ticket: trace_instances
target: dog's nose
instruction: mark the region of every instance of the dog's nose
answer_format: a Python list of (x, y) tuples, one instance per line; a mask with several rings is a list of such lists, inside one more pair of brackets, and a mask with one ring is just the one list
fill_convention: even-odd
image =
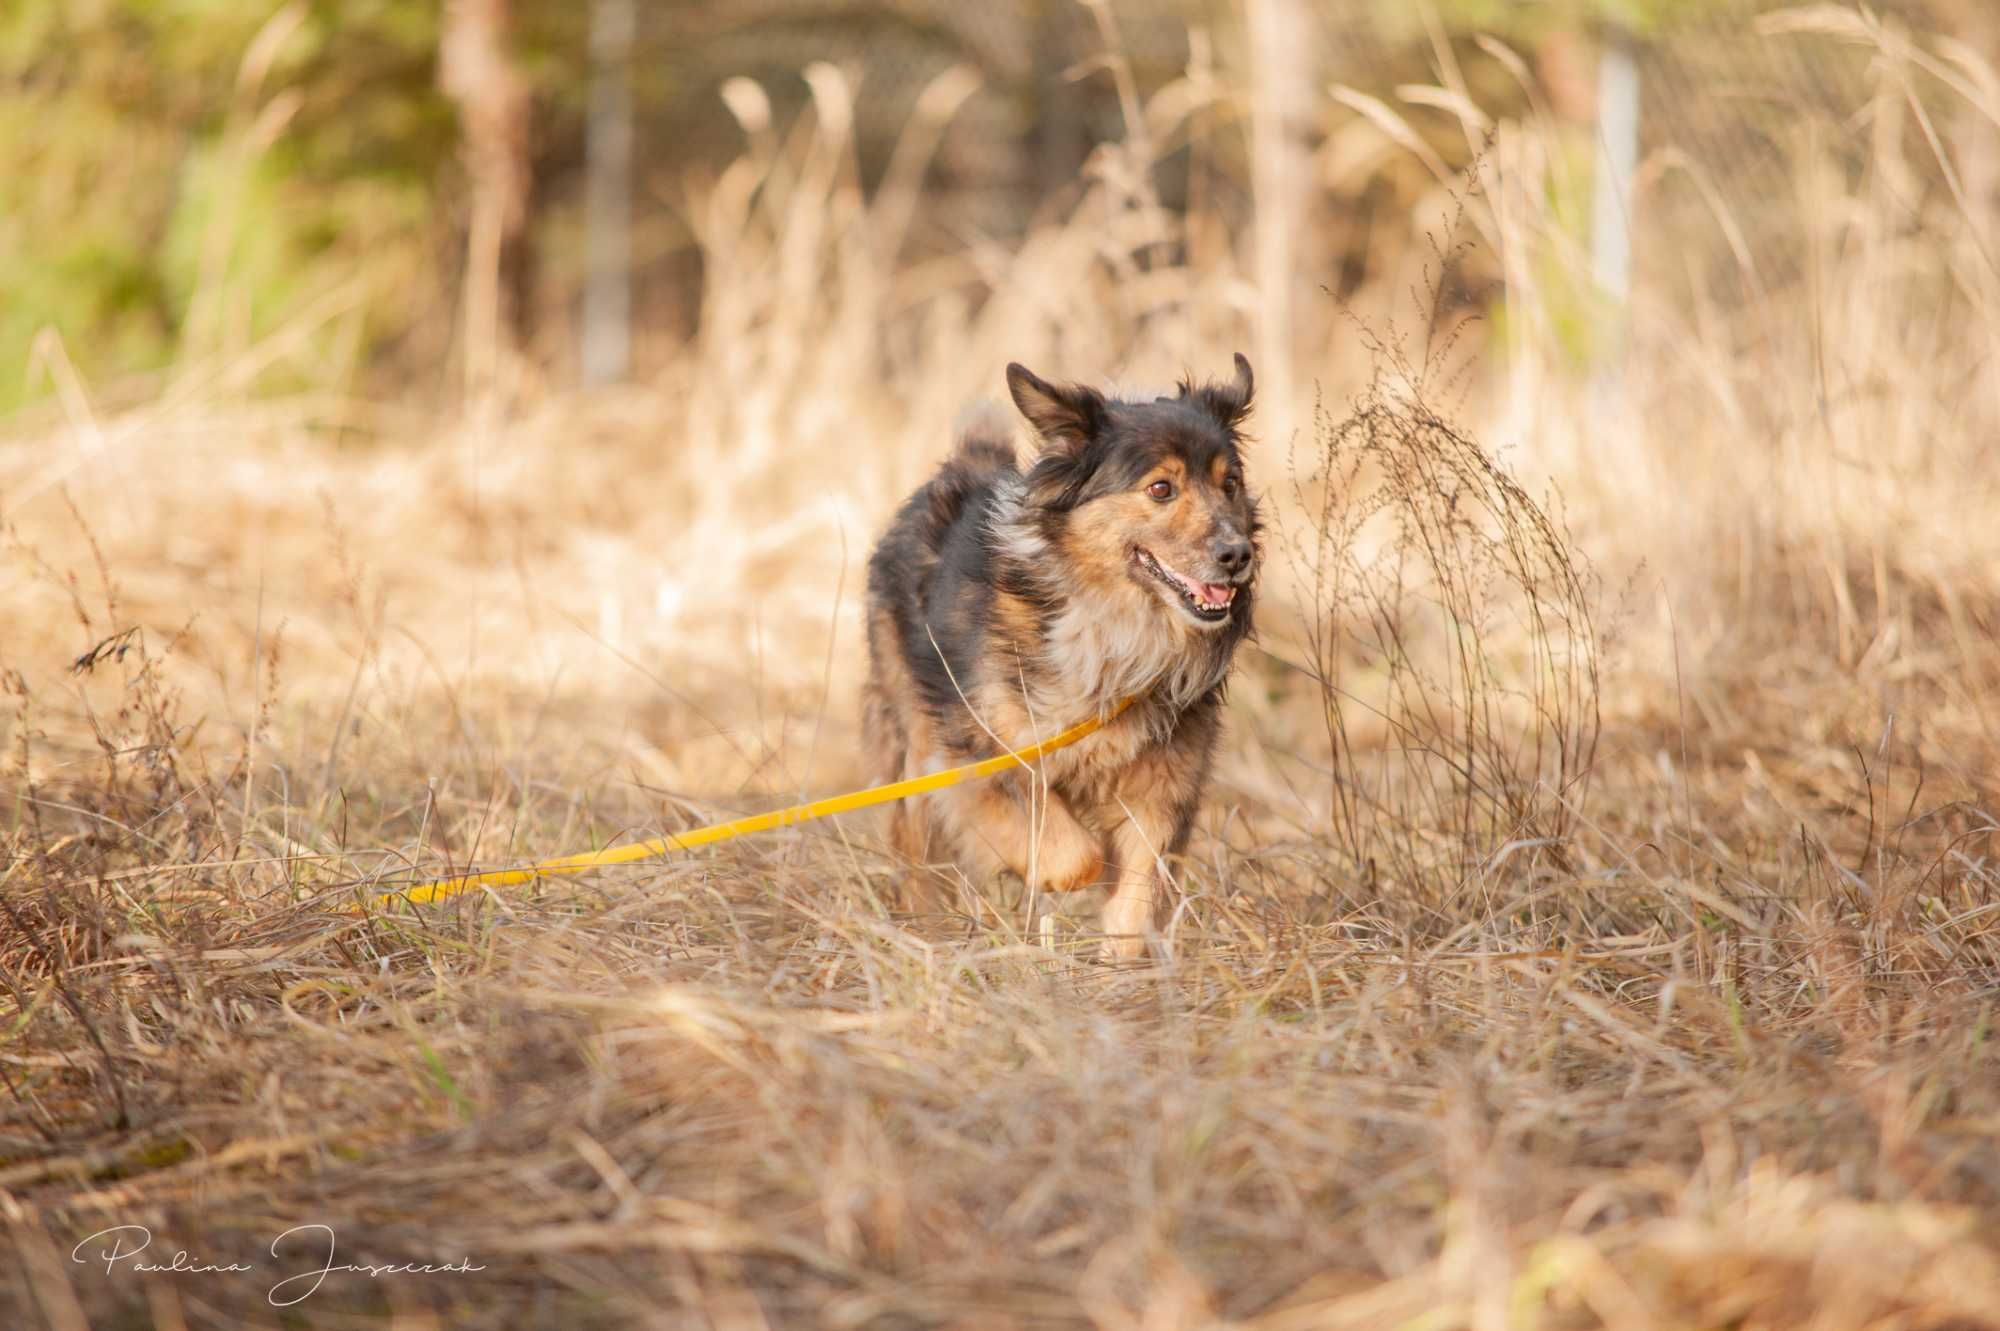
[(1233, 576), (1241, 573), (1249, 567), (1252, 557), (1252, 548), (1248, 541), (1239, 536), (1231, 535), (1218, 538), (1211, 543), (1211, 556), (1219, 567), (1228, 574)]

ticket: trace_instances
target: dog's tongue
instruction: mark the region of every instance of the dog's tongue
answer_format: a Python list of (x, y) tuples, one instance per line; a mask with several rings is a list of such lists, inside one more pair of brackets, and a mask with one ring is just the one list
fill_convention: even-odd
[(1227, 585), (1197, 582), (1193, 584), (1197, 596), (1204, 604), (1213, 607), (1225, 606), (1232, 599), (1233, 589)]

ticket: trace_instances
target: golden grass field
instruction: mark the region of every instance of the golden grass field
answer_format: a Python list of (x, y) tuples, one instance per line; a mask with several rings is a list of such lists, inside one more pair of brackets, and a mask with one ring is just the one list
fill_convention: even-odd
[[(1148, 204), (1128, 142), (1019, 244), (903, 263), (910, 181), (865, 201), (851, 186), (837, 115), (760, 144), (697, 200), (707, 284), (700, 332), (646, 385), (579, 398), (515, 379), (462, 413), (246, 392), (255, 365), (297, 353), (283, 336), (109, 403), (43, 358), (62, 394), (0, 440), (1, 795), (0, 1326), (1460, 1328), (1967, 1328), (2000, 1326), (2000, 877), (1994, 841), (2000, 609), (2000, 212), (1992, 200), (2000, 79), (1968, 52), (1841, 18), (1836, 39), (1875, 44), (1877, 83), (1859, 158), (1802, 148), (1759, 223), (1792, 239), (1788, 266), (1732, 255), (1725, 289), (1689, 279), (1683, 251), (1732, 253), (1726, 209), (1701, 237), (1645, 233), (1622, 390), (1594, 386), (1555, 351), (1556, 296), (1535, 277), (1576, 259), (1544, 200), (1557, 157), (1534, 122), (1501, 123), (1473, 169), (1440, 179), (1411, 217), (1409, 250), (1343, 312), (1302, 279), (1292, 397), (1260, 402), (1251, 467), (1271, 519), (1260, 627), (1232, 683), (1226, 747), (1153, 962), (1114, 969), (1091, 959), (1095, 902), (1059, 902), (1046, 930), (1019, 901), (963, 893), (957, 913), (911, 917), (884, 900), (897, 872), (866, 816), (425, 909), (354, 910), (398, 881), (634, 840), (857, 785), (861, 566), (891, 507), (941, 456), (952, 416), (1018, 358), (1046, 375), (1153, 382), (1253, 351), (1259, 289), (1221, 222)], [(1427, 299), (1480, 266), (1509, 280), (1504, 330)], [(114, 1225), (150, 1230), (149, 1255), (252, 1270), (150, 1273), (98, 1258)], [(478, 1271), (333, 1274), (273, 1290), (322, 1257), (325, 1225), (343, 1263), (475, 1263)], [(1403, 151), (1382, 126), (1357, 122), (1355, 170)], [(1145, 107), (1153, 143), (1211, 88)]]

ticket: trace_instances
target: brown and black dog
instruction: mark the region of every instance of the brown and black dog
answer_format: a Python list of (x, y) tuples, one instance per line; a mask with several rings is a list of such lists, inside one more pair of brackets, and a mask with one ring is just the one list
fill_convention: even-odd
[(870, 658), (864, 717), (879, 780), (895, 780), (1031, 744), (1134, 696), (1138, 701), (1098, 732), (1024, 770), (893, 806), (891, 843), (916, 869), (946, 858), (975, 877), (1007, 869), (1046, 892), (1110, 885), (1103, 921), (1109, 955), (1140, 956), (1165, 886), (1165, 865), (1186, 843), (1215, 747), (1223, 688), (1235, 650), (1252, 629), (1252, 590), (1260, 561), (1258, 508), (1243, 475), (1241, 426), (1251, 406), (1252, 369), (1238, 354), (1232, 383), (1181, 384), (1175, 396), (1126, 401), (1083, 386), (1049, 384), (1016, 363), (1006, 369), (1011, 396), (1037, 435), (1034, 459), (1024, 472), (1017, 462), (1010, 424), (994, 410), (962, 428), (953, 456), (906, 502), (870, 557), (867, 617)]

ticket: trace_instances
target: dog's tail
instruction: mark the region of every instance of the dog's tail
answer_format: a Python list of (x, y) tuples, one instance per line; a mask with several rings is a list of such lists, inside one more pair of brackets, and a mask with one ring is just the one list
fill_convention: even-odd
[(989, 398), (970, 403), (959, 415), (954, 427), (954, 460), (961, 461), (980, 471), (1007, 469), (1016, 466), (1013, 418), (1000, 404)]
[(934, 548), (944, 532), (958, 519), (969, 496), (993, 483), (998, 476), (1019, 468), (1012, 441), (1012, 422), (998, 405), (988, 400), (969, 405), (955, 422), (953, 452), (922, 492), (929, 502), (924, 543)]

